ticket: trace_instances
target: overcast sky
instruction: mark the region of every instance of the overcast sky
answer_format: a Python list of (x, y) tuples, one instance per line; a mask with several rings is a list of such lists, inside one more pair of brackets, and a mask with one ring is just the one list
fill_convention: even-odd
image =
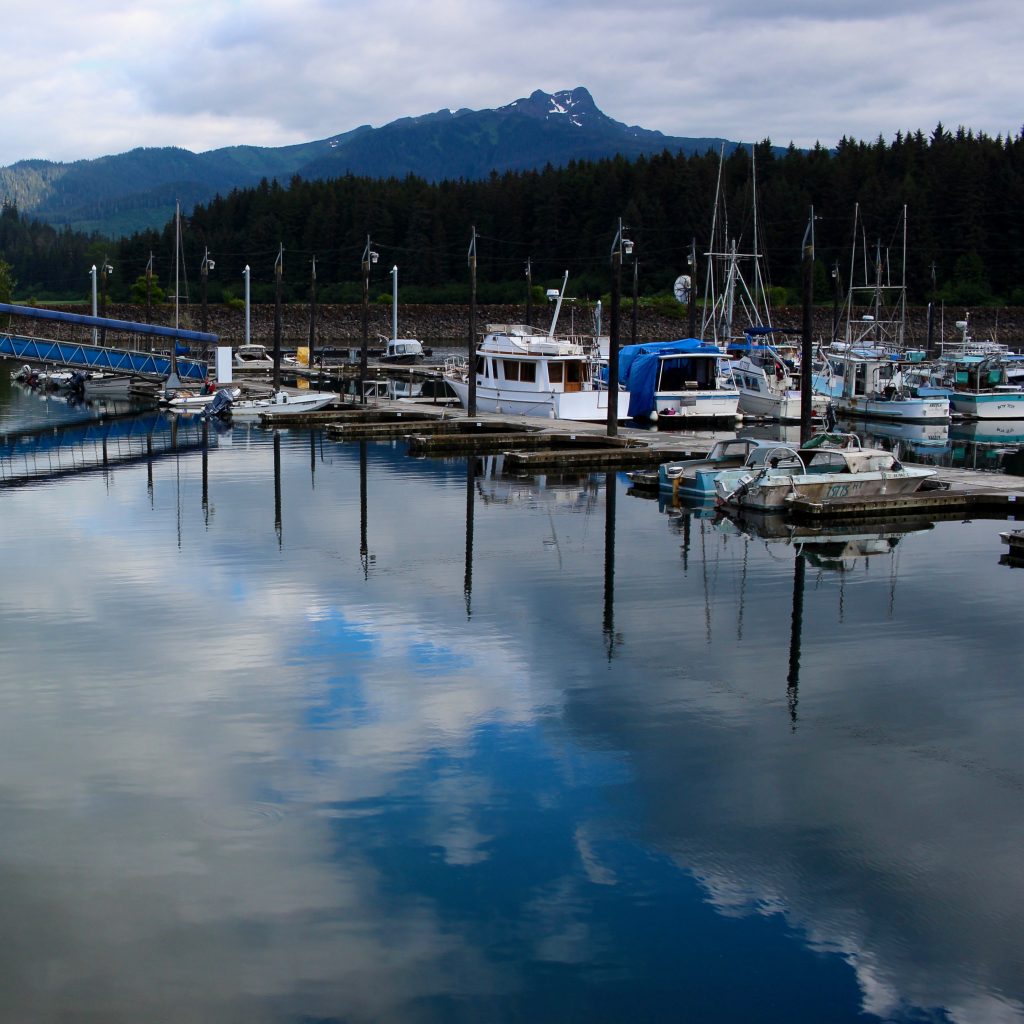
[(1019, 132), (1024, 119), (1024, 17), (1018, 0), (865, 0), (853, 7), (830, 0), (646, 0), (638, 7), (613, 0), (434, 0), (384, 0), (366, 5), (340, 0), (182, 0), (174, 4), (152, 0), (93, 0), (88, 4), (54, 1), (20, 6), (16, 17), (5, 19), (0, 167), (28, 157), (67, 161), (122, 152), (138, 146), (177, 145), (197, 152), (234, 144), (287, 145), (445, 108), (501, 106), (538, 88), (548, 92), (585, 85), (606, 115), (672, 135), (833, 145), (843, 136), (891, 139), (896, 131), (965, 126), (994, 135)]

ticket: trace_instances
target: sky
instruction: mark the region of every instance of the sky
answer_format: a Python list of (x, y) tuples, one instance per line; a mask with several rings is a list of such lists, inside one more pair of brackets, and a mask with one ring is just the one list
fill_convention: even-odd
[(323, 139), (367, 123), (373, 126), (446, 108), (501, 106), (533, 92), (587, 87), (600, 109), (616, 120), (673, 135), (832, 146), (842, 137), (891, 140), (897, 132), (963, 126), (993, 135), (1018, 134), (1024, 121), (1024, 19), (1019, 0), (865, 0), (841, 6), (833, 0), (643, 0), (638, 8), (615, 0), (433, 0), (382, 0), (367, 6), (347, 0), (133, 0), (95, 0), (87, 5), (51, 0), (47, 4), (19, 5), (16, 17), (5, 19), (0, 166), (31, 158), (68, 161), (124, 152), (136, 147), (174, 145), (198, 152), (230, 145), (280, 146)]

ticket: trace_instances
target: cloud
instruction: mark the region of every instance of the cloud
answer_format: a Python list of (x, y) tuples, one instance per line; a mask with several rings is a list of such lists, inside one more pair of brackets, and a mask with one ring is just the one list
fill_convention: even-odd
[[(875, 2), (842, 11), (817, 4), (731, 0), (715, 7), (650, 0), (643, 13), (603, 0), (596, 4), (450, 0), (430, 6), (395, 0), (373, 6), (306, 0), (284, 6), (265, 0), (160, 5), (144, 0), (127, 10), (105, 2), (84, 8), (64, 1), (27, 10), (9, 26), (3, 98), (6, 123), (0, 165), (31, 157), (70, 160), (119, 152), (138, 146), (178, 145), (196, 151), (237, 144), (282, 145), (328, 137), (366, 123), (374, 125), (447, 107), (492, 108), (541, 88), (550, 91), (585, 84), (603, 110), (615, 119), (675, 135), (832, 145), (844, 134), (865, 138), (959, 123), (994, 134), (1019, 128), (1017, 60), (1024, 41), (1018, 10), (1012, 0), (987, 0), (975, 5)], [(503, 39), (515, 38), (515, 59), (494, 59)]]

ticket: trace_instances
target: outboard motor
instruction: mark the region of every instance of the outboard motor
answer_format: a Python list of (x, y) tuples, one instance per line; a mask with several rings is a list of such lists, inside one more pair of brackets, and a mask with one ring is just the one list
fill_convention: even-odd
[(80, 402), (84, 400), (85, 394), (85, 384), (89, 374), (83, 371), (75, 371), (68, 380), (64, 386), (64, 390), (70, 400)]
[(834, 408), (832, 402), (827, 402), (824, 418), (824, 428), (826, 433), (830, 433), (835, 431), (838, 423), (836, 413)]
[(231, 392), (224, 388), (222, 388), (217, 391), (212, 400), (205, 408), (203, 415), (207, 418), (226, 416), (230, 416), (232, 401)]

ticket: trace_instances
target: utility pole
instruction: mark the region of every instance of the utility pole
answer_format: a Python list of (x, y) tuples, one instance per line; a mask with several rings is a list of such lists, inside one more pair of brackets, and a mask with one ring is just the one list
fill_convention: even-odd
[(468, 382), (467, 415), (471, 417), (477, 415), (476, 400), (476, 305), (477, 279), (477, 238), (475, 226), (473, 224), (468, 254), (468, 263), (470, 271), (470, 305), (468, 343)]

